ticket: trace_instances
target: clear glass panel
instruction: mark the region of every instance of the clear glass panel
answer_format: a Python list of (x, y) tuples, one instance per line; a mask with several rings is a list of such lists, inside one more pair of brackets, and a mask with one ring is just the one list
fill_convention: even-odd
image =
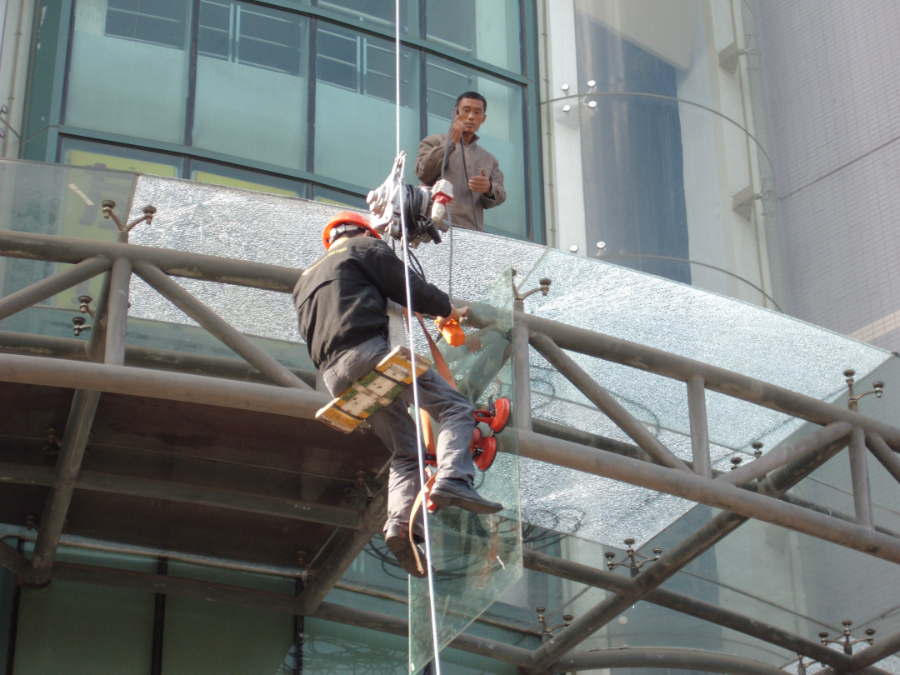
[[(517, 435), (515, 429), (509, 425), (498, 437), (498, 455), (489, 470), (476, 476), (476, 488), (482, 496), (502, 503), (505, 509), (497, 515), (479, 516), (457, 509), (441, 509), (427, 515), (434, 576), (434, 604), (437, 614), (439, 642), (441, 650), (489, 607), (522, 576), (522, 541), (519, 511)], [(493, 325), (467, 335), (466, 345), (452, 349), (442, 342), (442, 349), (460, 390), (480, 407), (485, 406), (489, 397), (508, 397), (515, 407), (513, 370), (511, 356), (512, 307), (511, 276), (508, 270), (495, 283), (481, 302), (497, 310), (497, 321)], [(416, 673), (434, 658), (429, 580), (410, 577), (410, 630), (409, 672)]]
[(476, 59), (504, 69), (519, 73), (522, 68), (522, 38), (520, 4), (519, 0), (459, 0), (449, 3), (438, 0), (426, 0), (425, 8), (426, 14), (427, 39), (445, 49), (456, 52), (462, 57), (468, 60)]
[[(370, 189), (382, 183), (390, 169), (396, 154), (396, 106), (395, 48), (392, 42), (366, 35), (324, 22), (319, 22), (316, 39), (316, 76), (315, 173)], [(419, 140), (419, 58), (414, 50), (401, 48), (401, 103), (400, 112), (401, 148), (414, 158)]]
[(185, 105), (188, 87), (190, 23), (190, 1), (181, 0), (77, 0), (76, 5), (65, 119), (67, 125), (140, 138), (175, 143), (184, 143)]
[(306, 195), (306, 184), (302, 182), (261, 173), (215, 164), (193, 160), (190, 166), (192, 180), (203, 183), (207, 183), (291, 197), (302, 197)]
[(307, 121), (309, 21), (304, 17), (279, 10), (237, 2), (202, 0), (200, 4), (196, 96), (191, 143), (196, 147), (294, 169), (307, 169), (306, 139), (308, 134)]
[[(395, 0), (317, 0), (317, 6), (322, 9), (330, 10), (349, 16), (353, 21), (363, 25), (369, 24), (375, 27), (388, 29), (393, 33), (395, 29)], [(400, 0), (401, 31), (403, 36), (418, 37), (419, 31), (418, 8), (420, 0)]]
[(429, 55), (426, 61), (426, 80), (427, 134), (446, 133), (450, 125), (452, 113), (458, 95), (468, 91), (477, 91), (487, 99), (486, 121), (479, 131), (479, 144), (496, 158), (503, 173), (507, 199), (505, 203), (484, 212), (484, 231), (524, 238), (527, 231), (523, 115), (523, 88), (510, 84), (447, 60)]
[[(117, 202), (116, 212), (123, 218), (127, 212), (136, 177), (130, 173), (35, 163), (0, 161), (0, 222), (8, 230), (108, 241), (117, 240), (117, 230), (112, 220), (103, 219), (100, 203), (107, 198)], [(79, 296), (88, 295), (98, 298), (102, 285), (102, 277), (95, 277), (46, 300), (38, 306), (20, 312), (0, 321), (0, 328), (7, 330), (72, 338), (72, 317), (79, 313)], [(68, 265), (41, 261), (1, 257), (0, 262), (0, 295), (10, 294), (65, 269)]]

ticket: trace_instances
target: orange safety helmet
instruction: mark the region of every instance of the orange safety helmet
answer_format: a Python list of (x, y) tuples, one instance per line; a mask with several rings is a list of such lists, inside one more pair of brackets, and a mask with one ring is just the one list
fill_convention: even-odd
[(332, 229), (339, 225), (353, 225), (368, 231), (376, 238), (381, 239), (380, 234), (375, 230), (364, 216), (358, 213), (350, 211), (344, 211), (338, 213), (329, 220), (323, 231), (323, 241), (324, 247), (328, 250), (331, 244), (330, 239)]

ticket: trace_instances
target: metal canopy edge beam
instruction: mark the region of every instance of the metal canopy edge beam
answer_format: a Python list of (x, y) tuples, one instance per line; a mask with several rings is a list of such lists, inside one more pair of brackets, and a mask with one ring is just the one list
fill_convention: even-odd
[(696, 375), (701, 376), (707, 389), (797, 417), (824, 426), (835, 421), (844, 421), (881, 435), (890, 447), (900, 447), (900, 429), (853, 411), (734, 372), (654, 348), (527, 314), (517, 312), (514, 319), (525, 321), (533, 332), (541, 333), (553, 340), (559, 348), (595, 357), (686, 382)]
[(328, 396), (312, 391), (165, 371), (17, 355), (0, 354), (0, 381), (75, 389), (81, 387), (110, 393), (157, 398), (313, 419), (317, 410), (330, 401)]
[(896, 563), (900, 563), (900, 540), (873, 530), (775, 499), (768, 499), (764, 495), (685, 472), (673, 470), (557, 439), (553, 439), (530, 432), (519, 431), (519, 450), (521, 455), (527, 457), (636, 485), (781, 526)]
[(784, 675), (785, 671), (758, 661), (731, 655), (693, 649), (665, 648), (634, 648), (630, 647), (577, 653), (558, 660), (551, 665), (547, 672), (560, 673), (615, 668), (640, 668), (645, 667), (708, 672), (730, 675)]
[[(671, 609), (743, 633), (788, 650), (846, 670), (850, 662), (846, 656), (821, 644), (790, 633), (774, 626), (713, 604), (697, 600), (689, 596), (658, 587), (646, 595), (644, 601)], [(631, 581), (621, 575), (525, 549), (523, 564), (529, 569), (617, 593), (627, 591), (631, 586)]]
[(0, 231), (0, 256), (74, 263), (101, 255), (112, 259), (125, 258), (134, 262), (143, 261), (159, 267), (169, 275), (208, 280), (287, 293), (291, 292), (302, 270), (220, 257), (124, 243), (106, 242), (50, 235), (7, 231)]

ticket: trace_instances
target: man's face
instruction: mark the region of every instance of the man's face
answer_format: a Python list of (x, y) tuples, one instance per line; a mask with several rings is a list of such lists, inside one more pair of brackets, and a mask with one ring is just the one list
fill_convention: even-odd
[(486, 119), (486, 116), (483, 102), (477, 99), (463, 98), (458, 105), (458, 114), (464, 122), (464, 133), (469, 134), (475, 134)]

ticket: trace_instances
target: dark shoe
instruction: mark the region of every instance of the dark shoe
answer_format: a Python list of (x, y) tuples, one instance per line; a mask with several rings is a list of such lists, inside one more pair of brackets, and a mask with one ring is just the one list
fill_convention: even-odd
[[(401, 568), (410, 575), (416, 578), (423, 578), (427, 576), (424, 572), (419, 572), (413, 552), (408, 537), (408, 533), (404, 530), (396, 529), (398, 530), (391, 529), (385, 535), (385, 542), (388, 548), (395, 557)], [(419, 549), (420, 559), (424, 565), (425, 557), (424, 551), (416, 544)]]
[(431, 502), (441, 507), (455, 506), (476, 514), (493, 514), (502, 510), (502, 504), (490, 501), (482, 497), (465, 481), (461, 479), (445, 479), (435, 484), (430, 495)]

